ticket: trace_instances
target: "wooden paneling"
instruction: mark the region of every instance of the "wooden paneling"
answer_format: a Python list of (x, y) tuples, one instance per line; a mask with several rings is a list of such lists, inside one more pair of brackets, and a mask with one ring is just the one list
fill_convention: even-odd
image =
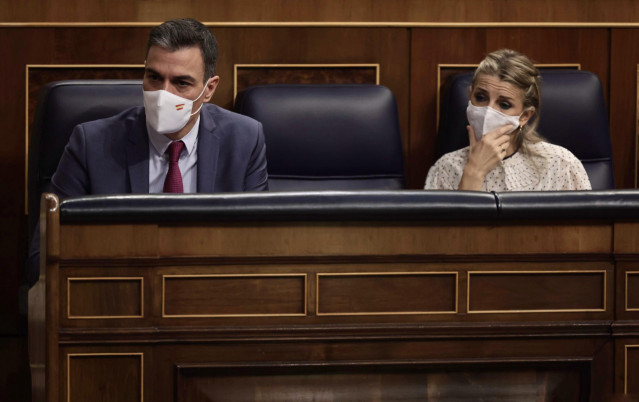
[[(481, 254), (560, 253), (607, 253), (611, 251), (610, 237), (612, 229), (607, 225), (571, 225), (553, 226), (552, 230), (543, 225), (524, 224), (496, 226), (467, 225), (463, 224), (447, 226), (427, 225), (412, 223), (396, 223), (376, 222), (373, 229), (369, 223), (323, 223), (302, 226), (290, 223), (284, 224), (273, 223), (250, 227), (240, 224), (221, 224), (210, 227), (205, 226), (195, 227), (163, 226), (159, 228), (158, 253), (164, 257), (191, 255), (241, 257), (274, 256), (325, 256), (392, 255), (430, 255)], [(396, 242), (388, 242), (388, 238), (398, 239)], [(201, 240), (193, 243), (193, 237)], [(86, 243), (92, 242), (86, 237)]]
[(619, 223), (615, 223), (615, 232), (619, 234), (614, 239), (614, 249), (616, 253), (639, 254), (639, 224), (634, 223), (617, 222)]
[(609, 104), (610, 112), (610, 126), (613, 149), (613, 156), (615, 171), (616, 187), (621, 188), (637, 187), (637, 156), (636, 152), (638, 133), (637, 107), (639, 101), (637, 97), (639, 81), (637, 71), (639, 64), (639, 29), (612, 29), (611, 33), (610, 54), (610, 85), (611, 95)]
[(359, 65), (337, 64), (331, 65), (313, 64), (283, 65), (235, 65), (234, 84), (234, 94), (251, 86), (273, 84), (378, 84), (379, 65)]
[(0, 10), (0, 20), (13, 22), (36, 21), (160, 21), (181, 16), (196, 16), (203, 21), (358, 21), (465, 22), (489, 21), (506, 22), (514, 21), (557, 22), (588, 21), (593, 22), (607, 21), (632, 22), (639, 20), (639, 9), (633, 0), (617, 0), (612, 4), (604, 0), (568, 0), (559, 2), (551, 0), (530, 0), (523, 2), (516, 0), (471, 0), (425, 1), (397, 0), (390, 2), (382, 2), (374, 0), (309, 0), (301, 2), (296, 0), (245, 0), (240, 2), (229, 0), (178, 2), (166, 0), (158, 0), (151, 2), (140, 0), (133, 1), (115, 0), (108, 3), (78, 3), (73, 0), (27, 0), (18, 2), (7, 2)]
[[(623, 382), (623, 393), (626, 394), (639, 395), (639, 343), (631, 340), (620, 342), (617, 345), (619, 350), (623, 354), (623, 358), (619, 360), (623, 362), (620, 374), (622, 374)], [(620, 368), (620, 364), (616, 367)], [(616, 391), (622, 391), (621, 389)]]
[(143, 354), (137, 354), (117, 353), (113, 354), (107, 353), (67, 354), (67, 368), (66, 372), (67, 382), (67, 401), (93, 401), (116, 402), (143, 402)]
[(626, 296), (625, 305), (625, 309), (628, 311), (632, 310), (639, 311), (639, 271), (627, 271), (625, 279), (625, 298)]
[(563, 271), (547, 272), (523, 272), (469, 272), (468, 287), (468, 313), (480, 313), (533, 312), (537, 311), (550, 312), (573, 311), (603, 311), (607, 310), (606, 301), (606, 272), (567, 272)]
[(212, 367), (189, 365), (179, 366), (177, 376), (177, 402), (188, 402), (218, 400), (231, 401), (271, 401), (275, 400), (333, 402), (423, 400), (437, 402), (470, 400), (540, 400), (583, 401), (587, 399), (588, 366), (586, 362), (575, 362), (561, 370), (548, 367), (541, 362), (508, 365), (496, 363), (470, 364), (451, 372), (440, 366), (423, 362), (403, 363), (377, 363), (345, 362), (341, 364), (312, 365), (308, 363), (292, 362), (275, 365), (265, 365), (257, 367), (234, 365)]
[(163, 293), (162, 316), (172, 318), (201, 317), (275, 316), (298, 316), (306, 314), (306, 276), (299, 274), (279, 274), (263, 275), (238, 274), (234, 275), (169, 275), (163, 276)]
[(142, 318), (144, 311), (143, 278), (110, 277), (106, 278), (94, 278), (67, 278), (67, 285), (60, 288), (67, 289), (67, 305), (66, 318), (71, 319), (121, 318)]
[(128, 225), (90, 226), (86, 225), (64, 226), (62, 236), (71, 240), (61, 244), (61, 254), (66, 258), (114, 257), (119, 256), (151, 257), (157, 255), (157, 225), (147, 225), (143, 227)]
[(436, 273), (392, 273), (328, 274), (319, 274), (317, 278), (317, 315), (393, 314), (418, 314), (455, 313), (457, 309), (457, 273)]

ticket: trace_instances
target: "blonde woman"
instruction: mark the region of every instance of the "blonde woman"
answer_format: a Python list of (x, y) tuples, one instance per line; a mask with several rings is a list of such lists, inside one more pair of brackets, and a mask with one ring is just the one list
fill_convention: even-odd
[(492, 191), (515, 191), (590, 190), (591, 186), (583, 165), (571, 152), (564, 148), (544, 141), (536, 131), (539, 115), (541, 94), (539, 72), (527, 57), (513, 50), (502, 49), (489, 54), (480, 64), (474, 74), (470, 92), (470, 100), (467, 108), (468, 132), (470, 146), (444, 155), (429, 170), (424, 189), (434, 189)]

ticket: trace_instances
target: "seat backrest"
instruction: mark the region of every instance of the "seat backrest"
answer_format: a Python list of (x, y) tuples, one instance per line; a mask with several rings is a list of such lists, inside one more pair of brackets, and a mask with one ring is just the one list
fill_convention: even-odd
[(142, 80), (70, 80), (49, 83), (40, 90), (29, 145), (28, 209), (29, 217), (29, 228), (31, 233), (39, 216), (40, 195), (46, 191), (50, 191), (50, 182), (74, 127), (81, 123), (112, 116), (130, 107), (143, 104)]
[[(541, 111), (538, 132), (550, 142), (564, 147), (572, 152), (583, 164), (594, 190), (614, 189), (614, 176), (611, 144), (606, 107), (600, 80), (594, 73), (574, 70), (541, 70)], [(451, 77), (443, 87), (438, 134), (436, 146), (436, 159), (444, 154), (468, 146), (466, 110), (469, 98), (469, 90), (472, 80), (472, 72)]]
[(251, 87), (239, 93), (235, 105), (235, 111), (254, 118), (262, 123), (265, 135), (269, 177), (269, 187), (271, 191), (311, 190), (376, 190), (405, 188), (402, 144), (395, 98), (388, 88), (376, 85), (266, 85)]

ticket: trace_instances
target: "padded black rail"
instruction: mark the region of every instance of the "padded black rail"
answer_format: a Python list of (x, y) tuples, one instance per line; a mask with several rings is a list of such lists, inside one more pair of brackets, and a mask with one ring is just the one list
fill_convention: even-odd
[(524, 220), (556, 219), (563, 220), (622, 219), (639, 220), (639, 191), (631, 190), (552, 192), (518, 192), (490, 193), (466, 191), (421, 191), (389, 191), (339, 192), (331, 191), (309, 192), (245, 193), (168, 195), (124, 195), (90, 196), (65, 199), (60, 206), (61, 221), (65, 223), (78, 222), (115, 222), (120, 221), (157, 222), (248, 221), (288, 221), (293, 220), (330, 221), (349, 220), (372, 221), (389, 220), (414, 221), (449, 220), (457, 221)]

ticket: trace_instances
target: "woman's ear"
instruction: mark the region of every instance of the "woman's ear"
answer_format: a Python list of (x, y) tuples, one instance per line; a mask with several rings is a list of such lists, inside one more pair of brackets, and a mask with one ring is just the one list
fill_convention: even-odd
[(522, 113), (520, 117), (520, 126), (522, 127), (534, 116), (535, 112), (535, 107), (531, 106)]

